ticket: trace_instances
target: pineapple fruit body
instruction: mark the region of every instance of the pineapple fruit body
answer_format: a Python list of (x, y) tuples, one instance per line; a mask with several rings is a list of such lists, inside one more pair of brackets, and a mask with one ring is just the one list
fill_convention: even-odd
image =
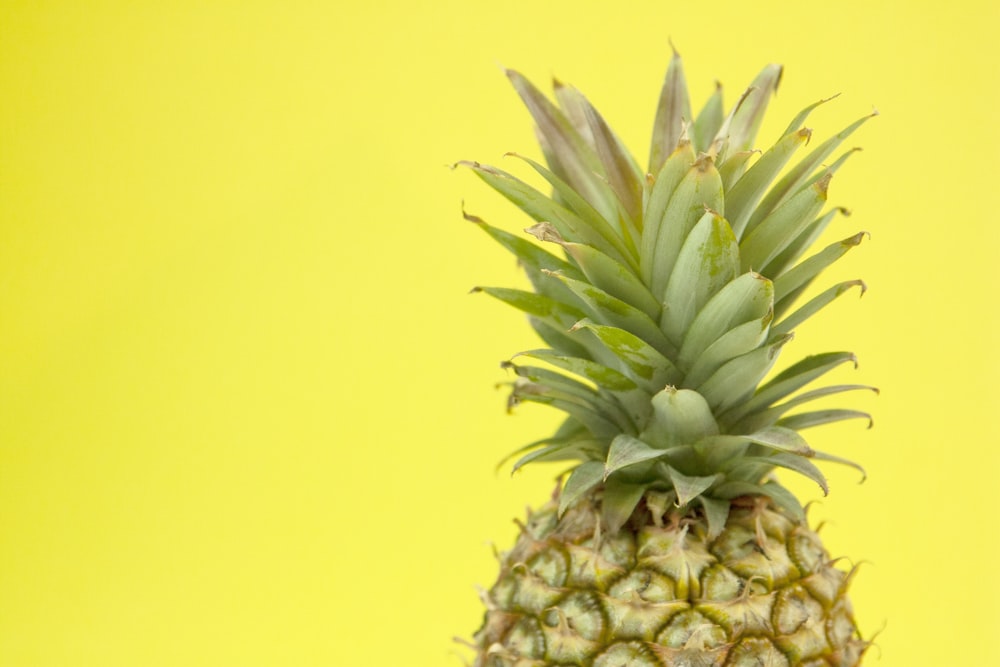
[(487, 618), (476, 636), (476, 667), (743, 667), (854, 667), (865, 652), (845, 591), (852, 576), (834, 565), (808, 525), (802, 503), (773, 475), (779, 468), (803, 475), (829, 491), (817, 461), (858, 465), (810, 447), (800, 431), (822, 424), (871, 416), (855, 409), (812, 407), (814, 401), (873, 387), (855, 384), (811, 385), (855, 357), (846, 351), (811, 354), (773, 374), (772, 369), (797, 327), (853, 288), (866, 289), (859, 279), (834, 284), (797, 303), (818, 276), (865, 237), (860, 232), (812, 252), (812, 246), (844, 208), (825, 210), (831, 178), (855, 151), (834, 152), (869, 116), (863, 117), (793, 160), (812, 138), (805, 119), (828, 99), (804, 107), (770, 148), (758, 150), (755, 137), (783, 69), (767, 65), (727, 114), (719, 88), (697, 115), (692, 114), (680, 58), (675, 54), (667, 71), (655, 120), (648, 167), (642, 169), (594, 107), (577, 91), (556, 81), (554, 103), (517, 72), (507, 73), (534, 120), (546, 164), (515, 155), (552, 188), (549, 195), (508, 172), (476, 162), (460, 162), (534, 220), (525, 238), (465, 216), (518, 258), (534, 289), (476, 288), (522, 311), (547, 347), (521, 353), (503, 365), (512, 372), (510, 407), (527, 401), (549, 405), (567, 416), (555, 433), (522, 449), (513, 469), (535, 462), (569, 462), (569, 471), (556, 497), (530, 517), (513, 549), (502, 557), (500, 578), (485, 596)]
[(686, 667), (761, 666), (845, 667), (857, 665), (867, 645), (857, 632), (847, 591), (850, 575), (834, 566), (815, 532), (762, 497), (736, 499), (722, 534), (710, 540), (706, 520), (696, 514), (659, 516), (645, 507), (638, 508), (625, 526), (612, 537), (600, 533), (600, 494), (595, 492), (558, 517), (558, 503), (553, 500), (529, 516), (513, 549), (502, 555), (500, 577), (484, 597), (488, 610), (476, 638), (478, 654), (474, 667), (539, 667), (553, 665), (591, 665), (595, 667)]

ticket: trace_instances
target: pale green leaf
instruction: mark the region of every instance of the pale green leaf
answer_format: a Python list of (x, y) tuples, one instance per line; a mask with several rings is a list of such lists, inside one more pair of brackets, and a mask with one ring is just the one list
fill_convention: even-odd
[(767, 456), (750, 456), (742, 458), (732, 470), (737, 474), (740, 467), (747, 464), (760, 464), (788, 469), (801, 474), (816, 482), (827, 496), (829, 492), (828, 483), (820, 470), (806, 458), (800, 455), (785, 453), (777, 453)]
[(730, 506), (729, 502), (702, 495), (698, 499), (704, 510), (708, 526), (708, 532), (707, 537), (709, 541), (713, 540), (722, 534), (727, 522), (729, 514)]
[(825, 159), (851, 134), (875, 114), (860, 119), (849, 125), (839, 133), (828, 139), (810, 153), (785, 174), (775, 186), (771, 188), (756, 209), (749, 221), (749, 227), (753, 227), (784, 201), (795, 193), (816, 169), (820, 167)]
[(643, 226), (640, 247), (640, 271), (644, 283), (650, 286), (653, 266), (653, 261), (657, 243), (662, 227), (667, 224), (664, 214), (677, 188), (696, 160), (695, 154), (689, 141), (682, 141), (677, 148), (668, 158), (656, 176), (649, 193), (643, 216)]
[(772, 95), (776, 92), (782, 75), (782, 66), (775, 64), (769, 64), (761, 71), (750, 85), (748, 92), (736, 107), (728, 128), (728, 134), (725, 138), (730, 152), (748, 150), (754, 148), (754, 142)]
[(631, 154), (593, 106), (586, 102), (585, 111), (587, 120), (602, 164), (608, 181), (632, 223), (641, 217), (643, 174)]
[(602, 166), (594, 150), (583, 140), (563, 113), (532, 84), (518, 72), (508, 69), (507, 75), (533, 117), (540, 135), (554, 159), (553, 171), (566, 181), (608, 219), (614, 210), (613, 203), (606, 199), (607, 188), (600, 185)]
[(826, 462), (836, 463), (850, 467), (860, 472), (862, 476), (858, 483), (862, 483), (867, 479), (867, 474), (864, 468), (858, 464), (850, 460), (833, 455), (824, 452), (816, 451), (813, 456), (814, 459)]
[(781, 276), (801, 258), (814, 244), (821, 236), (835, 216), (840, 215), (847, 216), (851, 213), (846, 209), (841, 207), (835, 207), (824, 213), (808, 225), (785, 245), (784, 249), (779, 253), (765, 266), (761, 268), (761, 273), (769, 276), (773, 279)]
[(558, 512), (560, 516), (588, 492), (602, 482), (604, 465), (598, 461), (587, 461), (574, 468), (563, 487), (559, 497), (559, 507)]
[(691, 132), (692, 138), (696, 152), (708, 152), (712, 143), (723, 123), (725, 117), (722, 86), (717, 81), (715, 89), (695, 118)]
[(747, 234), (740, 243), (739, 248), (742, 269), (746, 271), (752, 269), (761, 270), (778, 255), (811, 224), (827, 199), (827, 188), (830, 180), (829, 175), (810, 187), (801, 191), (775, 210)]
[(712, 376), (695, 388), (706, 398), (717, 414), (722, 413), (734, 406), (740, 405), (752, 395), (757, 386), (775, 362), (780, 348), (789, 341), (791, 337), (781, 337), (771, 344), (735, 358), (721, 366)]
[(866, 385), (848, 384), (829, 386), (801, 393), (781, 404), (751, 414), (734, 425), (732, 429), (736, 431), (755, 430), (776, 424), (783, 415), (793, 408), (811, 401), (834, 394), (850, 391), (863, 390), (872, 391), (877, 394), (879, 389)]
[(860, 244), (866, 233), (861, 232), (853, 236), (838, 242), (833, 243), (814, 255), (800, 263), (779, 277), (774, 281), (775, 293), (775, 313), (778, 318), (790, 308), (798, 296), (824, 269), (828, 267), (852, 248)]
[(564, 260), (552, 254), (530, 241), (490, 225), (477, 216), (470, 215), (463, 211), (465, 219), (474, 223), (514, 255), (525, 265), (538, 270), (559, 271), (570, 277), (579, 278), (583, 277), (578, 269)]
[(683, 474), (671, 467), (667, 466), (669, 477), (677, 494), (677, 503), (679, 507), (683, 508), (693, 500), (701, 496), (724, 477), (720, 474), (705, 476), (688, 476)]
[(676, 349), (668, 340), (659, 326), (642, 311), (610, 295), (589, 282), (576, 280), (557, 274), (552, 274), (563, 282), (591, 311), (592, 318), (602, 324), (613, 326), (633, 333), (664, 355), (672, 355), (676, 353)]
[(779, 334), (790, 333), (799, 325), (818, 312), (838, 297), (854, 287), (859, 287), (861, 296), (866, 291), (866, 284), (860, 280), (850, 280), (838, 284), (826, 290), (789, 315), (772, 327), (772, 331)]
[(649, 172), (654, 174), (658, 172), (666, 160), (675, 150), (682, 135), (684, 123), (693, 120), (687, 86), (684, 75), (682, 61), (679, 54), (675, 51), (669, 65), (661, 91), (653, 128), (650, 150)]
[(611, 474), (629, 466), (663, 457), (669, 452), (663, 449), (650, 447), (647, 443), (640, 439), (630, 435), (623, 433), (616, 436), (611, 442), (604, 468), (604, 478), (607, 479)]
[(694, 319), (681, 346), (677, 359), (682, 368), (690, 368), (697, 358), (712, 344), (732, 329), (749, 321), (760, 321), (772, 310), (773, 286), (770, 280), (758, 274), (748, 272), (734, 279), (709, 300)]
[(874, 423), (871, 414), (862, 411), (847, 409), (829, 409), (800, 413), (780, 419), (777, 424), (791, 429), (800, 430), (839, 421), (854, 419), (862, 419), (868, 421), (868, 428), (872, 427)]
[(600, 387), (615, 391), (630, 391), (637, 388), (636, 383), (618, 371), (588, 359), (560, 355), (551, 350), (542, 349), (523, 352), (519, 355), (540, 360), (589, 380), (593, 382)]
[(783, 137), (799, 130), (812, 111), (823, 104), (839, 97), (839, 93), (828, 98), (822, 99), (809, 105), (799, 112), (782, 134)]
[(847, 362), (856, 363), (856, 357), (850, 352), (832, 352), (807, 357), (789, 367), (770, 380), (758, 390), (752, 398), (731, 414), (723, 416), (727, 423), (733, 423), (748, 415), (764, 410), (833, 369)]
[(483, 180), (533, 219), (540, 222), (547, 222), (555, 227), (565, 240), (587, 243), (616, 259), (627, 264), (628, 253), (621, 242), (616, 243), (607, 237), (615, 238), (614, 233), (605, 229), (596, 229), (590, 224), (581, 219), (577, 214), (561, 205), (548, 196), (510, 174), (494, 167), (473, 162), (463, 162), (459, 164), (470, 168)]
[(587, 320), (582, 320), (573, 328), (590, 331), (599, 339), (622, 365), (621, 370), (649, 392), (653, 393), (679, 380), (680, 375), (672, 363), (659, 352), (647, 343), (628, 331), (615, 327), (597, 324)]
[(654, 296), (663, 294), (685, 239), (708, 208), (724, 216), (724, 197), (720, 175), (710, 157), (702, 156), (694, 163), (671, 196), (663, 213), (662, 220), (658, 223), (659, 231), (651, 258), (650, 288)]
[[(660, 318), (661, 304), (649, 291), (646, 286), (633, 271), (588, 245), (573, 243), (564, 243), (565, 250), (577, 263), (589, 281), (595, 286), (638, 309), (654, 320)], [(567, 277), (575, 278), (576, 276), (563, 272)]]
[(474, 288), (473, 292), (483, 292), (547, 323), (557, 329), (568, 330), (582, 318), (585, 314), (562, 303), (544, 295), (512, 288), (486, 286)]
[(771, 426), (744, 436), (750, 442), (768, 449), (805, 456), (813, 455), (813, 451), (803, 437), (794, 430), (780, 426)]
[(764, 153), (761, 157), (726, 194), (726, 206), (727, 216), (737, 237), (741, 237), (752, 212), (782, 168), (798, 148), (807, 143), (811, 135), (809, 130), (804, 129), (784, 136), (773, 146)]
[(648, 484), (638, 484), (625, 481), (618, 475), (613, 475), (606, 481), (602, 504), (602, 516), (610, 534), (615, 534), (629, 519), (648, 488)]
[(646, 429), (639, 435), (644, 441), (659, 449), (669, 449), (684, 445), (690, 445), (706, 437), (717, 435), (720, 431), (707, 400), (697, 392), (689, 389), (679, 389), (669, 386), (653, 396), (650, 402), (654, 409)]
[[(507, 153), (508, 156), (517, 158), (527, 163), (551, 185), (562, 203), (578, 216), (581, 222), (589, 227), (609, 246), (614, 248), (618, 256), (624, 257), (632, 269), (637, 268), (637, 259), (632, 258), (634, 254), (623, 239), (623, 233), (620, 229), (617, 218), (613, 220), (608, 220), (567, 183), (554, 173), (536, 161), (515, 153)], [(612, 197), (609, 191), (608, 198)]]
[(592, 438), (581, 438), (556, 442), (530, 452), (519, 459), (513, 466), (511, 471), (512, 475), (529, 463), (538, 462), (549, 462), (565, 460), (581, 459), (585, 460), (601, 453), (602, 445), (606, 448), (607, 444)]
[(763, 345), (770, 333), (771, 312), (767, 312), (762, 318), (733, 327), (705, 349), (686, 373), (684, 383), (690, 386), (698, 386), (704, 382), (724, 364)]
[(680, 346), (694, 319), (710, 299), (735, 278), (739, 271), (740, 254), (735, 237), (726, 220), (712, 211), (705, 211), (700, 220), (689, 233), (680, 250), (663, 294), (664, 306), (659, 327), (676, 346)]

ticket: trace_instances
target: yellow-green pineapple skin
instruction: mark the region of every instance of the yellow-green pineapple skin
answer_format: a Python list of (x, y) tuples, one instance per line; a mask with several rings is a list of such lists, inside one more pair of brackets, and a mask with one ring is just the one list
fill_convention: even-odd
[(568, 665), (603, 667), (850, 667), (858, 664), (868, 644), (858, 634), (847, 592), (850, 575), (834, 565), (815, 532), (760, 497), (734, 500), (726, 527), (718, 537), (710, 540), (705, 520), (697, 514), (668, 514), (657, 522), (645, 507), (638, 508), (627, 526), (613, 536), (600, 534), (599, 492), (574, 505), (559, 519), (555, 499), (529, 516), (513, 549), (502, 555), (499, 579), (485, 595), (487, 610), (483, 626), (476, 635), (477, 655), (474, 667), (534, 667)]

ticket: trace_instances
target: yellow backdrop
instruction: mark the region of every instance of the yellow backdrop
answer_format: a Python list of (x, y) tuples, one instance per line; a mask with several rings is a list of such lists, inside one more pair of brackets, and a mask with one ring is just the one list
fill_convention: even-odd
[[(785, 79), (762, 137), (769, 140), (804, 103), (843, 92), (809, 120), (820, 137), (877, 107), (882, 114), (851, 139), (865, 147), (835, 178), (830, 201), (854, 210), (831, 234), (868, 230), (872, 237), (837, 269), (844, 278), (863, 277), (871, 288), (863, 300), (845, 299), (798, 333), (796, 353), (850, 348), (862, 363), (844, 379), (880, 385), (883, 395), (858, 401), (877, 416), (873, 431), (853, 423), (815, 433), (816, 446), (865, 463), (871, 478), (859, 487), (851, 470), (830, 470), (833, 493), (810, 511), (833, 552), (861, 565), (852, 596), (865, 635), (882, 631), (865, 664), (905, 667), (1000, 665), (997, 511), (998, 425), (996, 162), (1000, 141), (996, 120), (1000, 18), (996, 2), (813, 2), (377, 1), (354, 6), (300, 1), (43, 2), (7, 0), (0, 5), (0, 665), (12, 667), (430, 666), (463, 664), (452, 635), (470, 636), (482, 614), (474, 588), (495, 576), (490, 542), (502, 547), (516, 534), (511, 519), (549, 494), (555, 469), (495, 474), (494, 465), (508, 451), (547, 432), (557, 415), (530, 406), (506, 417), (498, 361), (536, 344), (519, 315), (468, 288), (519, 281), (512, 259), (460, 217), (461, 205), (511, 231), (526, 223), (470, 174), (445, 167), (460, 158), (498, 162), (509, 149), (536, 155), (529, 119), (496, 65), (515, 67), (542, 84), (553, 74), (580, 87), (642, 155), (672, 38), (699, 103), (720, 79), (732, 100), (767, 61), (786, 64)], [(814, 485), (795, 487), (814, 500)]]

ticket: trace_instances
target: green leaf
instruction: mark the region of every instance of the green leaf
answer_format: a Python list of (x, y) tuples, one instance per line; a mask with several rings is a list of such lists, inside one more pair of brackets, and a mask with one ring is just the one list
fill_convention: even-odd
[(654, 296), (663, 294), (685, 239), (708, 208), (724, 216), (724, 194), (720, 175), (711, 158), (705, 154), (696, 160), (670, 197), (658, 226), (658, 233), (651, 257), (650, 287)]
[(694, 319), (682, 344), (677, 357), (678, 363), (682, 368), (690, 368), (697, 358), (705, 352), (707, 348), (732, 329), (749, 321), (759, 321), (771, 312), (773, 295), (773, 286), (770, 280), (758, 274), (748, 272), (734, 279), (709, 300)]
[(702, 495), (698, 499), (704, 509), (706, 518), (708, 525), (708, 532), (707, 537), (710, 541), (716, 539), (723, 531), (727, 522), (730, 508), (729, 502)]
[(475, 287), (473, 292), (483, 292), (549, 324), (557, 329), (568, 330), (584, 317), (584, 313), (580, 312), (544, 295), (512, 288), (494, 287)]
[(800, 413), (778, 420), (777, 425), (792, 429), (801, 430), (820, 425), (851, 419), (862, 419), (868, 421), (868, 428), (872, 427), (874, 423), (871, 414), (862, 411), (847, 409), (829, 409)]
[(761, 268), (761, 273), (776, 278), (782, 275), (801, 258), (804, 253), (809, 250), (822, 234), (836, 215), (850, 215), (849, 211), (841, 207), (837, 207), (828, 211), (809, 224), (794, 238), (765, 266)]
[(637, 269), (637, 259), (633, 261), (633, 253), (623, 239), (623, 232), (619, 229), (617, 218), (613, 220), (608, 220), (567, 183), (542, 165), (531, 159), (515, 153), (506, 154), (528, 163), (538, 173), (550, 183), (562, 202), (580, 218), (581, 222), (588, 226), (621, 256), (625, 258), (632, 269)]
[(518, 376), (529, 380), (533, 383), (540, 384), (559, 392), (580, 398), (587, 401), (598, 401), (599, 398), (594, 388), (575, 379), (552, 370), (544, 368), (516, 364), (511, 361), (501, 363), (502, 368), (510, 369)]
[(826, 396), (849, 391), (866, 390), (878, 393), (878, 389), (867, 385), (848, 384), (825, 387), (802, 393), (781, 404), (751, 414), (746, 418), (733, 425), (732, 429), (736, 431), (755, 430), (776, 424), (781, 417), (791, 409), (800, 405)]
[(775, 186), (771, 188), (756, 209), (749, 221), (749, 227), (753, 227), (784, 201), (795, 193), (814, 171), (820, 167), (825, 159), (849, 136), (866, 121), (876, 114), (871, 114), (849, 125), (839, 133), (828, 139), (810, 153), (783, 176)]
[(802, 125), (814, 109), (822, 105), (839, 97), (839, 93), (828, 98), (822, 99), (809, 105), (799, 112), (783, 133), (782, 136), (798, 131)]
[(551, 350), (540, 349), (523, 352), (517, 356), (525, 356), (546, 362), (556, 367), (592, 381), (600, 387), (615, 391), (630, 391), (637, 388), (637, 384), (626, 376), (613, 369), (588, 359), (560, 355)]
[(585, 113), (597, 149), (597, 153), (602, 164), (610, 185), (633, 223), (641, 217), (643, 181), (643, 174), (631, 154), (593, 106), (586, 101)]
[(608, 240), (607, 235), (614, 237), (613, 232), (597, 229), (580, 218), (577, 214), (561, 205), (548, 196), (503, 170), (473, 162), (461, 162), (457, 164), (469, 167), (485, 182), (536, 221), (549, 223), (555, 227), (563, 238), (567, 240), (587, 243), (618, 260), (628, 264), (628, 253), (621, 242), (617, 243)]
[(572, 335), (567, 333), (566, 329), (559, 327), (555, 327), (540, 318), (528, 316), (529, 323), (543, 341), (554, 350), (563, 355), (585, 359), (589, 359), (593, 356), (595, 351), (591, 346), (600, 347), (599, 354), (603, 347), (594, 337), (586, 338)]
[(796, 327), (821, 310), (835, 299), (854, 287), (859, 287), (861, 296), (866, 292), (866, 284), (860, 280), (850, 280), (835, 285), (812, 299), (794, 312), (787, 316), (773, 327), (772, 331), (778, 334), (791, 333)]
[(850, 352), (832, 352), (807, 357), (789, 367), (760, 387), (753, 397), (732, 414), (723, 416), (727, 423), (733, 423), (745, 416), (764, 410), (833, 369), (846, 362), (856, 363), (856, 357)]
[(867, 476), (865, 469), (856, 463), (847, 459), (832, 455), (818, 451), (812, 456), (817, 460), (835, 463), (848, 466), (860, 472), (863, 478), (858, 483), (862, 483), (866, 480)]
[(660, 324), (668, 339), (679, 347), (696, 316), (711, 298), (735, 278), (739, 271), (740, 254), (735, 237), (726, 220), (712, 211), (706, 211), (688, 235), (680, 249), (664, 292), (664, 306)]
[(803, 437), (793, 430), (779, 426), (770, 426), (753, 433), (743, 436), (752, 443), (774, 450), (804, 456), (810, 456), (814, 453)]
[(640, 243), (640, 269), (643, 282), (647, 285), (651, 285), (654, 255), (661, 230), (667, 223), (664, 215), (675, 191), (697, 159), (689, 141), (681, 141), (677, 148), (669, 157), (658, 172), (652, 185), (644, 210), (642, 236)]
[(714, 91), (705, 104), (694, 121), (691, 134), (695, 150), (699, 152), (708, 152), (714, 139), (722, 125), (724, 119), (723, 98), (722, 87), (717, 81)]
[(594, 150), (585, 142), (559, 109), (553, 104), (532, 84), (517, 71), (507, 70), (508, 76), (535, 121), (540, 135), (556, 163), (551, 165), (554, 171), (575, 189), (607, 218), (611, 217), (615, 207), (607, 198), (607, 188), (601, 186), (602, 165)]
[(560, 280), (584, 303), (590, 308), (593, 318), (601, 323), (623, 329), (636, 335), (663, 354), (675, 354), (676, 350), (658, 326), (642, 311), (612, 296), (588, 282), (575, 280), (558, 274), (552, 274)]
[(723, 365), (707, 380), (695, 388), (706, 398), (717, 414), (723, 413), (730, 408), (744, 403), (773, 365), (780, 350), (791, 338), (786, 336), (778, 339), (773, 343), (731, 360)]
[(726, 203), (727, 215), (737, 238), (741, 237), (752, 212), (782, 168), (798, 148), (807, 143), (811, 135), (810, 130), (805, 129), (785, 135), (760, 158), (726, 194)]
[(775, 314), (779, 317), (788, 309), (798, 296), (820, 273), (852, 248), (860, 244), (866, 233), (861, 232), (853, 236), (832, 244), (799, 264), (779, 277), (774, 281), (775, 293)]
[(721, 470), (727, 462), (743, 457), (751, 444), (746, 438), (736, 435), (715, 435), (703, 439), (694, 445), (694, 450), (704, 463), (705, 469), (710, 470)]
[[(588, 281), (600, 289), (640, 310), (655, 321), (660, 317), (661, 305), (635, 273), (628, 268), (588, 245), (567, 242), (562, 244), (568, 255), (572, 257), (581, 268)], [(574, 278), (577, 276), (563, 272), (567, 277)]]
[(630, 466), (662, 457), (669, 452), (663, 449), (650, 447), (646, 442), (630, 435), (623, 433), (616, 436), (611, 442), (604, 468), (604, 479), (606, 479), (613, 473)]
[(580, 438), (556, 442), (530, 452), (519, 459), (512, 467), (511, 476), (524, 466), (533, 462), (549, 462), (563, 460), (582, 459), (586, 460), (591, 455), (600, 454), (602, 444), (605, 448), (607, 444), (592, 438)]
[(726, 196), (726, 206), (728, 211), (730, 204), (730, 192), (732, 188), (742, 177), (745, 173), (752, 157), (760, 152), (758, 151), (740, 151), (729, 155), (724, 161), (720, 162), (718, 167)]
[(761, 318), (734, 327), (720, 337), (706, 349), (695, 361), (685, 375), (684, 384), (697, 387), (703, 383), (725, 363), (760, 347), (767, 340), (770, 330), (771, 313), (768, 312)]
[(661, 91), (653, 128), (650, 150), (649, 172), (654, 174), (658, 172), (666, 160), (675, 150), (682, 136), (684, 123), (692, 121), (691, 107), (681, 58), (675, 50), (670, 62)]
[(730, 152), (748, 150), (754, 147), (754, 142), (771, 97), (777, 90), (782, 74), (782, 66), (775, 64), (769, 64), (761, 71), (750, 85), (747, 93), (735, 108), (728, 126), (728, 133), (725, 139)]
[(746, 235), (740, 243), (739, 249), (741, 264), (744, 271), (753, 269), (761, 270), (778, 255), (813, 222), (815, 216), (823, 206), (827, 198), (827, 188), (830, 180), (829, 175), (810, 187), (801, 191), (764, 219)]
[(760, 464), (788, 469), (801, 474), (816, 482), (827, 496), (829, 492), (828, 483), (820, 470), (806, 458), (801, 455), (786, 453), (775, 453), (767, 456), (748, 456), (741, 459), (733, 469), (738, 475), (738, 470), (742, 465), (749, 464), (755, 465)]
[(648, 484), (639, 484), (628, 482), (616, 475), (609, 478), (605, 485), (602, 507), (603, 518), (610, 534), (615, 535), (632, 514), (648, 488)]
[(550, 253), (531, 241), (489, 225), (479, 217), (470, 215), (463, 210), (463, 215), (465, 219), (476, 224), (490, 236), (518, 258), (524, 264), (538, 270), (559, 271), (570, 277), (578, 278), (583, 277), (579, 270), (564, 260)]
[(615, 327), (597, 324), (585, 319), (575, 325), (574, 330), (584, 329), (593, 333), (623, 366), (621, 370), (642, 387), (651, 393), (655, 393), (664, 387), (677, 381), (680, 375), (671, 362), (659, 352), (644, 341), (628, 331)]
[(677, 503), (679, 507), (683, 508), (693, 500), (701, 496), (717, 482), (724, 478), (721, 474), (706, 476), (687, 476), (667, 465), (668, 474), (677, 494)]
[(698, 392), (687, 389), (679, 389), (669, 386), (652, 397), (653, 412), (646, 429), (639, 435), (644, 441), (659, 449), (671, 449), (679, 446), (690, 445), (706, 437), (718, 435), (719, 429), (708, 403)]
[(568, 508), (575, 504), (585, 494), (602, 482), (603, 478), (603, 463), (596, 461), (586, 461), (573, 469), (560, 494), (558, 514), (562, 516)]
[[(629, 424), (627, 417), (607, 414), (608, 405), (601, 401), (585, 398), (568, 391), (562, 391), (548, 385), (522, 380), (512, 384), (513, 390), (510, 399), (511, 408), (521, 402), (532, 402), (550, 406), (566, 413), (581, 423), (597, 438), (612, 438), (624, 428), (628, 428)], [(624, 423), (617, 423), (619, 418)]]

